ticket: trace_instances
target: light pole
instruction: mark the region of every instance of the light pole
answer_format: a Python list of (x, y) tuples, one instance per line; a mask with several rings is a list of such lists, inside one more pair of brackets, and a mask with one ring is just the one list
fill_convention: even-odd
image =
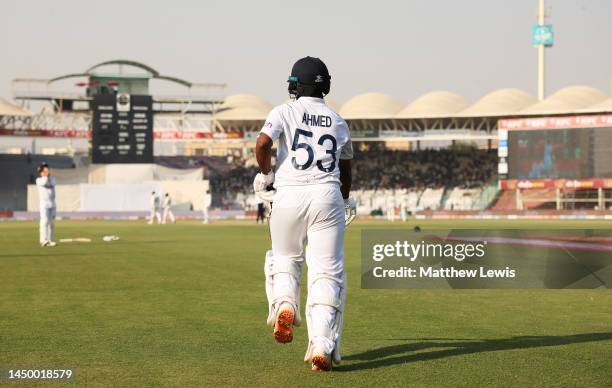
[[(545, 95), (545, 46), (543, 42), (538, 45), (538, 100), (543, 100)], [(544, 26), (545, 20), (545, 0), (539, 0), (538, 23), (539, 26)]]

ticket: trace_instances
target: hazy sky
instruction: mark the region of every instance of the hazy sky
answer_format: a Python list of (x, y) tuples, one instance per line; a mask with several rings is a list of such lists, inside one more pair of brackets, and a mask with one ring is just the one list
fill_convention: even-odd
[[(101, 61), (120, 58), (142, 61), (163, 73), (197, 82), (227, 82), (227, 94), (250, 93), (259, 95), (276, 104), (286, 99), (286, 78), (294, 61), (305, 55), (318, 56), (326, 62), (332, 75), (332, 100), (342, 103), (355, 94), (371, 91), (387, 93), (406, 103), (424, 93), (433, 90), (451, 90), (473, 100), (496, 88), (517, 87), (536, 95), (537, 50), (531, 46), (531, 27), (536, 21), (537, 0), (460, 0), (280, 1), (186, 1), (114, 1), (31, 1), (5, 1), (1, 6), (0, 39), (3, 53), (0, 62), (0, 97), (11, 97), (11, 79), (18, 77), (50, 77), (83, 70)], [(547, 0), (547, 8), (555, 35), (555, 47), (547, 50), (548, 94), (567, 85), (586, 84), (609, 93), (612, 74), (612, 0)]]

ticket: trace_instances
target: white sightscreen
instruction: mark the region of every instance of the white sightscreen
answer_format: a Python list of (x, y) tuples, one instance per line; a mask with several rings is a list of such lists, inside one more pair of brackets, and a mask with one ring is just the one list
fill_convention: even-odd
[(81, 185), (81, 211), (148, 211), (150, 207), (151, 192), (154, 191), (161, 194), (161, 184), (155, 183), (143, 183), (141, 184), (93, 184)]

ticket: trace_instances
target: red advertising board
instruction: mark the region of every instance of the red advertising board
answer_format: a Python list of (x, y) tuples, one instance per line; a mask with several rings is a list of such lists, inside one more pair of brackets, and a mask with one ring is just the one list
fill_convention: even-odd
[(581, 128), (606, 127), (612, 127), (612, 114), (608, 115), (586, 115), (578, 116), (556, 117), (540, 117), (530, 118), (508, 119), (502, 119), (498, 121), (498, 128), (502, 130), (531, 130), (554, 129)]
[[(170, 131), (160, 131), (152, 133), (155, 140), (188, 140), (211, 139), (243, 139), (245, 135), (241, 132), (220, 132), (216, 133), (210, 132), (171, 131)], [(71, 138), (76, 138), (91, 139), (91, 131), (61, 130), (22, 130), (6, 129), (0, 128), (0, 136), (35, 137)]]
[(45, 137), (68, 138), (91, 138), (91, 134), (90, 131), (62, 130), (24, 130), (6, 129), (0, 128), (0, 136), (39, 137)]

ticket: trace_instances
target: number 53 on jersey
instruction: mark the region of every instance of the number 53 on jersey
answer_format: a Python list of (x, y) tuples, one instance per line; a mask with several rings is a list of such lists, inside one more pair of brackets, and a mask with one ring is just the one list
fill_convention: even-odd
[[(293, 140), (291, 150), (296, 151), (303, 148), (307, 154), (307, 160), (303, 164), (299, 164), (295, 155), (291, 159), (294, 169), (303, 170), (309, 169), (314, 161), (315, 152), (309, 142), (300, 142), (300, 137), (313, 138), (313, 132), (297, 128)], [(326, 168), (324, 165), (322, 160), (317, 160), (316, 165), (318, 169), (324, 172), (331, 172), (335, 169), (336, 165), (337, 139), (333, 135), (329, 134), (324, 134), (317, 139), (316, 144), (324, 148), (326, 154), (331, 155), (331, 162)]]

